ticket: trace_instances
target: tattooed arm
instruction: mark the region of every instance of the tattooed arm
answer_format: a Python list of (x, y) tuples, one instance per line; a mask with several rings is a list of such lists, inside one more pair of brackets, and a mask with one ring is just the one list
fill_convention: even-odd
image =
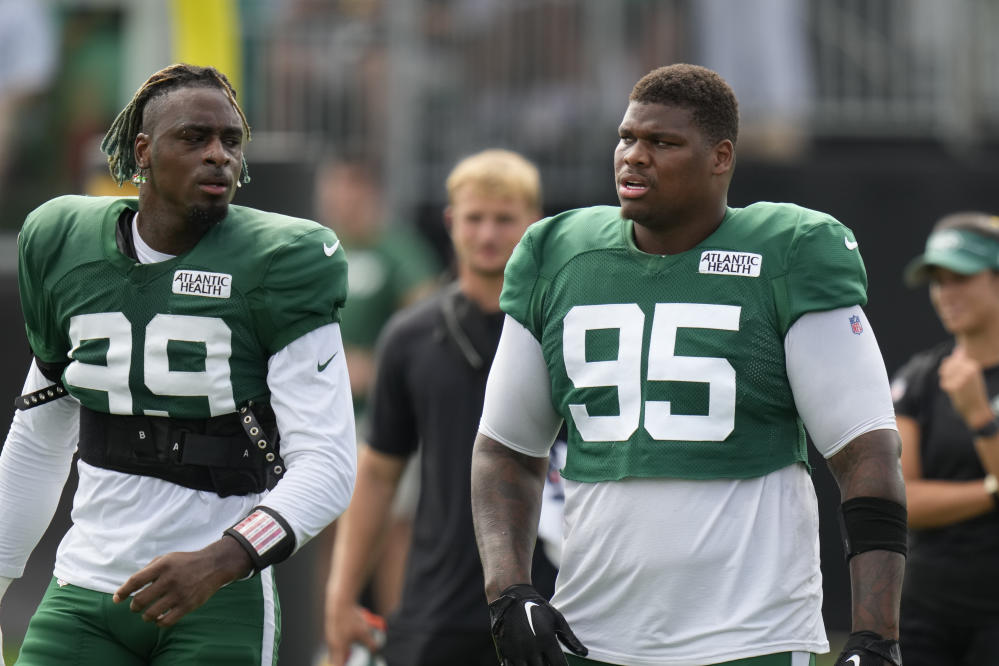
[[(905, 543), (904, 486), (900, 461), (901, 448), (886, 370), (873, 330), (859, 305), (832, 310), (806, 313), (795, 322), (785, 337), (786, 369), (798, 411), (815, 446), (826, 459), (839, 486), (842, 502), (847, 502), (852, 552), (859, 553), (850, 558), (853, 631), (872, 631), (885, 638), (897, 638), (900, 594), (905, 557), (892, 549)], [(861, 323), (855, 328), (844, 324), (848, 321)]]
[[(828, 460), (829, 466), (839, 486), (843, 501), (858, 497), (875, 497), (905, 504), (905, 495), (899, 460), (900, 443), (895, 430), (881, 429), (871, 431), (859, 436)], [(871, 550), (854, 556), (850, 561), (850, 570), (852, 601), (852, 631), (873, 631), (886, 638), (898, 638), (899, 606), (905, 558), (901, 554), (886, 550)]]
[(505, 588), (515, 584), (530, 584), (532, 555), (535, 543), (545, 475), (549, 459), (528, 456), (513, 450), (480, 432), (476, 439), (473, 451), (471, 487), (473, 520), (476, 539), (484, 571), (487, 601), (493, 602)]

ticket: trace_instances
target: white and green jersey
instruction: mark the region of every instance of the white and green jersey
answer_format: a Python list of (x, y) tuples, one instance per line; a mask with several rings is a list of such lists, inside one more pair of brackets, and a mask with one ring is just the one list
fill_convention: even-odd
[[(489, 383), (508, 388), (492, 404), (489, 390), (480, 431), (527, 455), (539, 455), (555, 411), (568, 426), (563, 554), (553, 601), (597, 661), (642, 666), (709, 664), (786, 651), (823, 652), (829, 649), (822, 622), (822, 580), (819, 565), (818, 506), (806, 465), (804, 430), (795, 400), (815, 397), (800, 385), (803, 345), (796, 334), (806, 329), (810, 341), (827, 335), (836, 342), (829, 363), (854, 363), (853, 338), (880, 359), (872, 337), (855, 335), (863, 328), (866, 276), (852, 232), (827, 215), (788, 204), (759, 203), (742, 209), (729, 208), (719, 228), (693, 249), (660, 257), (639, 251), (633, 241), (633, 222), (621, 219), (619, 208), (599, 207), (571, 211), (530, 226), (507, 267), (501, 307), (521, 325), (505, 328)], [(830, 452), (871, 424), (884, 428), (891, 415), (851, 415), (822, 430), (824, 452)], [(550, 386), (550, 411), (530, 407), (545, 399), (527, 386), (517, 390), (517, 377), (530, 384), (542, 377)], [(505, 427), (507, 421), (529, 424), (524, 427)], [(505, 355), (505, 339), (517, 353)]]
[(68, 391), (87, 407), (101, 412), (200, 418), (230, 413), (249, 400), (266, 401), (269, 394), (266, 379), (268, 359), (288, 343), (321, 326), (335, 322), (346, 295), (346, 262), (334, 232), (313, 222), (231, 205), (227, 217), (213, 228), (189, 251), (168, 261), (141, 265), (118, 251), (116, 227), (122, 212), (137, 209), (136, 199), (68, 196), (47, 202), (29, 216), (19, 236), (19, 284), (28, 340), (35, 355), (46, 364), (70, 361), (62, 377)]
[(501, 307), (539, 340), (551, 380), (553, 406), (568, 424), (569, 439), (564, 477), (579, 482), (613, 481), (630, 477), (696, 479), (756, 478), (806, 459), (805, 436), (785, 370), (784, 337), (801, 314), (866, 303), (866, 275), (852, 232), (828, 215), (789, 204), (757, 203), (745, 208), (729, 208), (719, 228), (695, 248), (675, 255), (649, 255), (635, 247), (631, 222), (621, 218), (617, 207), (596, 207), (570, 211), (532, 225), (516, 249), (506, 270)]
[[(17, 577), (55, 510), (76, 446), (80, 402), (93, 410), (194, 419), (228, 413), (249, 400), (270, 402), (282, 435), (281, 449), (286, 465), (280, 481), (271, 491), (223, 497), (149, 476), (127, 474), (78, 462), (79, 481), (72, 513), (73, 525), (60, 542), (54, 573), (62, 581), (109, 594), (154, 558), (169, 552), (201, 550), (261, 503), (281, 514), (290, 526), (300, 547), (344, 510), (353, 490), (356, 444), (347, 373), (337, 320), (346, 292), (346, 260), (335, 234), (316, 223), (236, 206), (189, 251), (174, 258), (153, 257), (132, 225), (121, 225), (137, 207), (135, 199), (62, 197), (42, 205), (28, 217), (20, 236), (20, 285), (28, 339), (38, 360), (52, 364), (69, 362), (62, 377), (72, 397), (15, 413), (0, 461), (0, 576)], [(134, 242), (140, 264), (118, 250), (116, 234), (121, 226), (125, 242)], [(49, 384), (33, 364), (25, 384), (25, 393)]]

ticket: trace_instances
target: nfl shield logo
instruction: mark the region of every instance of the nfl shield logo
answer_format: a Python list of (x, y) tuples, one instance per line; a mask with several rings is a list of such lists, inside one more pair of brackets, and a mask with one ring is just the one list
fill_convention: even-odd
[(849, 318), (853, 334), (860, 335), (863, 331), (862, 323), (858, 315), (854, 315)]

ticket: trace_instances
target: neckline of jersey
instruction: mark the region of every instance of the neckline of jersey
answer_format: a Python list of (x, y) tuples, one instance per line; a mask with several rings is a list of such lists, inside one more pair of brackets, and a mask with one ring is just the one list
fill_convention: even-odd
[(634, 237), (634, 222), (622, 216), (620, 228), (624, 243), (630, 254), (645, 261), (661, 263), (665, 261), (670, 262), (687, 256), (691, 253), (704, 249), (712, 245), (712, 240), (734, 216), (738, 209), (727, 206), (725, 214), (718, 226), (711, 234), (694, 246), (687, 250), (679, 253), (662, 255), (646, 252), (637, 247)]
[(121, 198), (107, 209), (101, 228), (102, 243), (105, 255), (109, 262), (129, 279), (133, 281), (147, 281), (173, 269), (197, 248), (198, 244), (182, 254), (161, 262), (143, 264), (127, 256), (119, 249), (116, 236), (118, 219), (124, 207), (138, 213), (138, 198)]

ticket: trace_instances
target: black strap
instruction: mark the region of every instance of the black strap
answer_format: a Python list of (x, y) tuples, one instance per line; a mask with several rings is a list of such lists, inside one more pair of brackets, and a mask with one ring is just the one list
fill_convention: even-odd
[(972, 434), (975, 438), (987, 438), (992, 437), (998, 433), (999, 433), (999, 420), (994, 416), (991, 420), (981, 427), (973, 431)]
[(847, 560), (858, 554), (872, 550), (889, 550), (907, 556), (907, 508), (898, 503), (884, 498), (862, 496), (849, 499), (842, 503), (840, 509), (840, 524)]
[[(126, 473), (155, 477), (197, 490), (212, 491), (223, 497), (261, 492), (273, 488), (284, 468), (279, 452), (276, 424), (269, 406), (262, 404), (254, 406), (271, 428), (265, 428), (247, 405), (243, 414), (229, 414), (207, 419), (176, 419), (164, 417), (113, 415), (95, 411), (81, 406), (79, 452), (81, 460), (94, 466)], [(246, 414), (251, 414), (255, 429), (266, 433), (267, 448), (262, 448), (250, 440), (241, 425)]]
[(43, 361), (36, 356), (34, 362), (39, 371), (53, 384), (33, 392), (16, 397), (14, 401), (14, 407), (18, 410), (24, 410), (44, 404), (68, 395), (61, 378), (65, 368), (69, 365), (69, 361), (52, 363)]
[(293, 530), (288, 522), (274, 509), (264, 506), (257, 506), (246, 518), (224, 531), (224, 534), (231, 536), (246, 550), (252, 561), (255, 574), (266, 567), (284, 561), (294, 552), (296, 542)]
[(68, 395), (62, 383), (57, 383), (30, 393), (16, 397), (14, 401), (14, 407), (18, 410), (24, 410), (44, 404)]
[(440, 302), (442, 314), (447, 332), (471, 367), (476, 370), (481, 370), (485, 365), (483, 358), (477, 351), (473, 342), (460, 323), (457, 312), (457, 300), (460, 294), (459, 283), (453, 283), (446, 288)]
[(247, 405), (239, 409), (240, 422), (248, 438), (257, 447), (264, 458), (268, 481), (267, 488), (272, 489), (284, 472), (283, 462), (274, 442), (268, 437), (266, 429), (261, 425), (253, 410), (254, 402), (250, 400)]

